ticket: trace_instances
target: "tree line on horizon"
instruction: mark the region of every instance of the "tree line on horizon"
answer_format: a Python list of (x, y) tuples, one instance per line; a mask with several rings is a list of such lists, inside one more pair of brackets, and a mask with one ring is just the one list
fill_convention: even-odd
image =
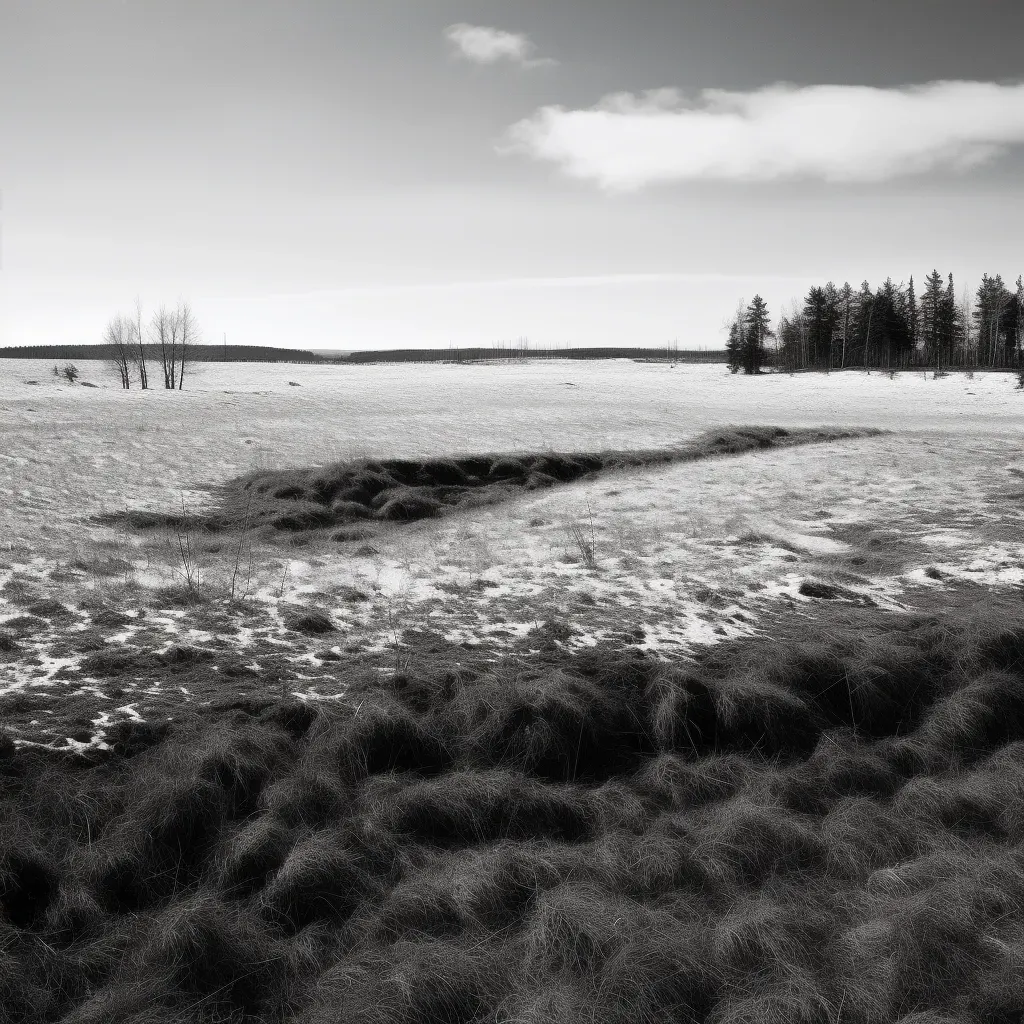
[(973, 297), (967, 288), (957, 296), (952, 273), (944, 277), (935, 269), (926, 277), (919, 299), (912, 276), (906, 286), (889, 278), (875, 289), (865, 280), (857, 291), (848, 282), (839, 287), (832, 282), (810, 288), (806, 296), (793, 302), (773, 327), (764, 298), (757, 294), (749, 304), (741, 303), (728, 326), (727, 361), (732, 372), (757, 373), (768, 367), (788, 372), (810, 369), (826, 370), (858, 367), (889, 370), (928, 367), (941, 371), (953, 367), (980, 369), (1018, 369), (1024, 366), (1024, 280), (1019, 276), (1012, 292), (999, 275), (984, 275)]

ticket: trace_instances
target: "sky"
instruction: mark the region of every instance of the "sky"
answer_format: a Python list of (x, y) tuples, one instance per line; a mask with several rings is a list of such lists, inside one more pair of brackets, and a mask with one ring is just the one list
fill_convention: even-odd
[(719, 348), (737, 301), (762, 293), (774, 314), (814, 283), (921, 279), (934, 267), (973, 287), (985, 271), (1013, 280), (1024, 268), (1024, 2), (1007, 0), (357, 0), (0, 0), (0, 345), (98, 343), (110, 318), (141, 300), (146, 311), (189, 299), (207, 341), (337, 350), (487, 344), (526, 337), (531, 345), (663, 345)]

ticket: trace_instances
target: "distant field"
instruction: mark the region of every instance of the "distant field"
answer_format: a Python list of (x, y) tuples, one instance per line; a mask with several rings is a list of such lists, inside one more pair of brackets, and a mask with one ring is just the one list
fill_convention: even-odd
[[(1, 616), (16, 619), (33, 598), (59, 597), (75, 611), (33, 631), (34, 666), (0, 665), (0, 691), (18, 692), (61, 674), (79, 680), (74, 631), (96, 643), (96, 627), (81, 600), (113, 603), (122, 616), (149, 605), (145, 623), (136, 617), (106, 634), (138, 647), (221, 634), (259, 646), (273, 639), (272, 660), (293, 674), (306, 660), (306, 641), (285, 629), (280, 610), (313, 602), (333, 610), (343, 647), (394, 660), (394, 633), (441, 626), (445, 641), (502, 648), (523, 639), (546, 618), (568, 615), (575, 644), (633, 635), (643, 650), (670, 652), (749, 630), (771, 609), (799, 597), (801, 579), (822, 576), (867, 600), (897, 606), (906, 587), (940, 588), (939, 579), (1021, 583), (1020, 477), (1024, 403), (1007, 375), (927, 377), (877, 374), (744, 378), (715, 367), (670, 367), (627, 362), (428, 367), (424, 366), (320, 367), (249, 364), (201, 366), (185, 392), (121, 390), (100, 377), (97, 388), (62, 385), (47, 377), (48, 363), (0, 362), (0, 424), (6, 443), (0, 459), (5, 551), (0, 552)], [(796, 428), (831, 424), (892, 430), (892, 436), (616, 474), (523, 496), (500, 506), (394, 529), (371, 542), (336, 543), (318, 536), (256, 537), (247, 610), (208, 604), (197, 611), (156, 603), (181, 580), (181, 557), (173, 531), (134, 533), (94, 524), (94, 517), (129, 507), (165, 511), (206, 508), (213, 487), (252, 470), (310, 466), (362, 457), (427, 457), (486, 452), (634, 450), (675, 446), (710, 428), (747, 421)], [(236, 575), (237, 544), (216, 536), (195, 538), (201, 579), (215, 595)], [(89, 725), (100, 697), (88, 690), (62, 710), (77, 736), (100, 737)], [(593, 534), (599, 572), (579, 564), (572, 528)], [(103, 710), (107, 721), (140, 713), (131, 701)], [(320, 664), (305, 688), (329, 685), (330, 664)], [(47, 683), (39, 699), (67, 691)]]
[[(489, 366), (204, 364), (183, 393), (58, 385), (47, 362), (0, 361), (0, 946), (0, 1004), (13, 1021), (149, 1022), (619, 1022), (893, 1024), (1017, 1022), (1024, 992), (1024, 398), (1009, 375), (842, 374), (744, 378), (717, 366), (558, 362)], [(704, 444), (703, 459), (627, 465), (559, 482), (547, 453), (637, 452)], [(220, 488), (237, 476), (302, 509), (329, 508), (339, 487), (353, 521), (288, 525), (245, 515), (245, 487)], [(706, 439), (757, 423), (774, 439), (804, 428), (845, 427), (858, 436), (730, 453)], [(498, 459), (465, 462), (489, 500), (437, 487), (450, 457), (508, 453), (505, 472), (525, 485), (489, 488)], [(380, 515), (372, 478), (395, 502), (419, 469), (432, 459), (423, 491), (437, 506), (415, 523)], [(242, 515), (211, 530), (227, 493)]]

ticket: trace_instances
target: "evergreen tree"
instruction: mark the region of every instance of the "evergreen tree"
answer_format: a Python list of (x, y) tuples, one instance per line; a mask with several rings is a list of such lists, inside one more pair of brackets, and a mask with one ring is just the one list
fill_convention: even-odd
[(880, 357), (879, 362), (890, 368), (905, 365), (909, 354), (910, 340), (906, 293), (888, 277), (875, 294), (874, 307), (872, 311), (874, 349)]
[(907, 299), (908, 321), (910, 341), (910, 347), (913, 352), (917, 349), (919, 342), (919, 314), (915, 291), (914, 280), (912, 274), (909, 280), (907, 294)]
[(962, 333), (962, 326), (960, 322), (960, 310), (956, 300), (952, 273), (949, 273), (947, 286), (943, 295), (940, 309), (939, 340), (936, 368), (941, 369), (943, 364), (947, 365), (951, 364), (958, 340)]
[(729, 336), (726, 344), (727, 362), (730, 372), (735, 374), (742, 368), (743, 326), (738, 317), (732, 321), (729, 327)]
[(874, 353), (874, 314), (875, 298), (869, 282), (866, 280), (862, 282), (860, 292), (857, 294), (854, 319), (854, 342), (850, 360), (867, 366)]
[(780, 353), (780, 360), (783, 366), (791, 372), (802, 365), (801, 355), (804, 326), (801, 313), (797, 312), (791, 317), (780, 317), (778, 329), (778, 334)]
[(1005, 287), (1000, 275), (991, 278), (985, 273), (976, 295), (976, 303), (973, 315), (977, 324), (979, 357), (980, 364), (992, 366), (1000, 365), (1007, 360), (1007, 321), (1006, 314), (1013, 301), (1013, 296)]
[(827, 330), (827, 323), (826, 302), (824, 288), (812, 285), (804, 301), (803, 318), (807, 333), (809, 351), (808, 355), (811, 365), (819, 366), (823, 364), (823, 352), (826, 348), (825, 337)]
[(745, 336), (742, 343), (743, 363), (744, 372), (748, 374), (756, 374), (760, 372), (767, 359), (766, 344), (767, 339), (774, 336), (771, 326), (766, 301), (759, 295), (755, 295), (747, 308), (745, 318)]
[(814, 365), (832, 368), (834, 339), (840, 323), (840, 294), (830, 281), (825, 287), (814, 286), (810, 289), (805, 300), (803, 315), (807, 331), (810, 362)]
[(920, 305), (920, 332), (925, 352), (926, 360), (930, 363), (935, 361), (939, 352), (942, 332), (944, 294), (942, 278), (937, 269), (925, 277), (925, 283)]
[(1015, 291), (1009, 303), (1006, 315), (1006, 326), (1007, 346), (1014, 365), (1021, 365), (1022, 353), (1024, 346), (1024, 278), (1018, 276), (1015, 287)]
[(847, 347), (851, 339), (851, 331), (853, 327), (855, 314), (855, 294), (849, 282), (845, 282), (838, 294), (839, 328), (841, 341), (840, 360), (840, 368), (846, 367)]

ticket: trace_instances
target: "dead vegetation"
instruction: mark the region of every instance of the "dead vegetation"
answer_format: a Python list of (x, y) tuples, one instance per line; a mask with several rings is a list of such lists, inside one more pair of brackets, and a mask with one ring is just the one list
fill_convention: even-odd
[[(219, 702), (170, 722), (121, 723), (106, 734), (111, 750), (83, 757), (0, 743), (0, 1003), (11, 1022), (189, 1021), (418, 1022), (536, 1021), (831, 1022), (1018, 1021), (1024, 998), (1024, 630), (1019, 597), (985, 596), (979, 604), (936, 616), (907, 616), (825, 602), (817, 620), (792, 621), (769, 637), (727, 643), (689, 665), (600, 649), (570, 655), (553, 646), (537, 658), (460, 667), (412, 646), (400, 674), (352, 674), (344, 698), (324, 704), (252, 696)], [(164, 673), (213, 671), (204, 652), (181, 648), (160, 655)]]
[[(370, 524), (402, 524), (432, 518), (457, 510), (496, 504), (515, 495), (591, 477), (602, 472), (711, 458), (767, 449), (877, 435), (880, 431), (867, 429), (752, 427), (711, 430), (679, 448), (626, 452), (479, 455), (447, 459), (390, 459), (357, 461), (310, 469), (261, 470), (233, 480), (222, 487), (212, 508), (202, 512), (186, 511), (121, 510), (98, 517), (99, 523), (138, 529), (169, 529), (179, 538), (192, 529), (208, 531), (251, 530), (262, 537), (273, 537), (276, 533), (299, 534), (347, 526), (339, 540), (362, 539), (373, 535)], [(194, 561), (191, 551), (181, 557), (186, 566)]]

